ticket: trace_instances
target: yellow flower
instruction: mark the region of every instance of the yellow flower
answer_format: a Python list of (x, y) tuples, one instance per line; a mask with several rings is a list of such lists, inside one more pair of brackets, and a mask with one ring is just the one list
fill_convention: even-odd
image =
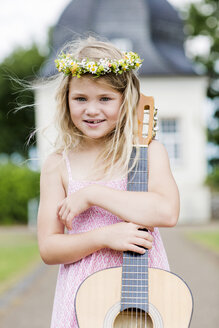
[(76, 63), (71, 66), (71, 70), (72, 74), (77, 70), (78, 66)]

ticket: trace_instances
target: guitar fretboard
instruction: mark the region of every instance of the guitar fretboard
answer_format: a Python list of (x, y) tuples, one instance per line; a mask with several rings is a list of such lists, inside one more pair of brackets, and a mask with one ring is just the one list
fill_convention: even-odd
[[(134, 252), (124, 252), (123, 255), (122, 283), (121, 308), (121, 312), (122, 311), (129, 308), (138, 308), (147, 312), (148, 312), (148, 251), (146, 250), (145, 254), (142, 255)], [(131, 171), (128, 175), (127, 191), (148, 191), (148, 176), (147, 153), (148, 147), (140, 147), (140, 153), (139, 160), (137, 164)], [(137, 149), (133, 146), (132, 154), (129, 163), (129, 167), (131, 167)]]

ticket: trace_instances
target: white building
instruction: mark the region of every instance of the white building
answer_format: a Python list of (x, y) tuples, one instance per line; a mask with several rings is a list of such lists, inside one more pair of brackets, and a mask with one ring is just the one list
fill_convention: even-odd
[[(210, 190), (203, 184), (207, 173), (206, 144), (206, 123), (204, 119), (205, 92), (207, 85), (206, 78), (195, 73), (191, 64), (185, 56), (183, 46), (183, 33), (182, 23), (176, 11), (166, 0), (140, 0), (136, 1), (116, 0), (107, 1), (73, 0), (64, 11), (54, 29), (53, 38), (52, 52), (49, 60), (42, 70), (43, 76), (50, 76), (55, 73), (54, 60), (63, 44), (74, 36), (76, 37), (87, 31), (91, 31), (105, 37), (123, 50), (132, 50), (138, 53), (145, 60), (140, 70), (141, 90), (145, 95), (154, 97), (156, 106), (158, 110), (158, 124), (159, 130), (157, 137), (165, 146), (169, 154), (172, 171), (180, 192), (181, 206), (179, 223), (197, 223), (209, 221), (211, 215), (210, 204)], [(37, 105), (36, 112), (37, 127), (44, 126), (50, 121), (53, 115), (55, 106), (54, 97), (54, 88), (36, 92)], [(40, 158), (44, 158), (51, 147), (42, 135), (38, 133), (38, 146)], [(49, 140), (54, 140), (56, 130), (50, 129)]]

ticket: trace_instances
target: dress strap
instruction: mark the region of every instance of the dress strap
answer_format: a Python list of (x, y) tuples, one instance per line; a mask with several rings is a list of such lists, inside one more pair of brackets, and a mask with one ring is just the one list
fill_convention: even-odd
[(72, 175), (70, 163), (67, 153), (64, 151), (63, 150), (63, 155), (66, 162), (66, 164), (68, 175), (69, 181), (70, 181), (74, 180), (72, 179)]

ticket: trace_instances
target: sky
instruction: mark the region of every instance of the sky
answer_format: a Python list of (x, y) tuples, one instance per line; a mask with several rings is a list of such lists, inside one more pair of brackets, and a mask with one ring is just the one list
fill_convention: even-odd
[[(48, 28), (56, 23), (60, 15), (63, 10), (71, 0), (0, 0), (0, 45), (1, 43), (0, 52), (0, 62), (18, 46), (27, 46), (32, 44), (33, 40), (42, 45), (46, 44)], [(167, 0), (172, 4), (178, 7), (195, 0)]]

